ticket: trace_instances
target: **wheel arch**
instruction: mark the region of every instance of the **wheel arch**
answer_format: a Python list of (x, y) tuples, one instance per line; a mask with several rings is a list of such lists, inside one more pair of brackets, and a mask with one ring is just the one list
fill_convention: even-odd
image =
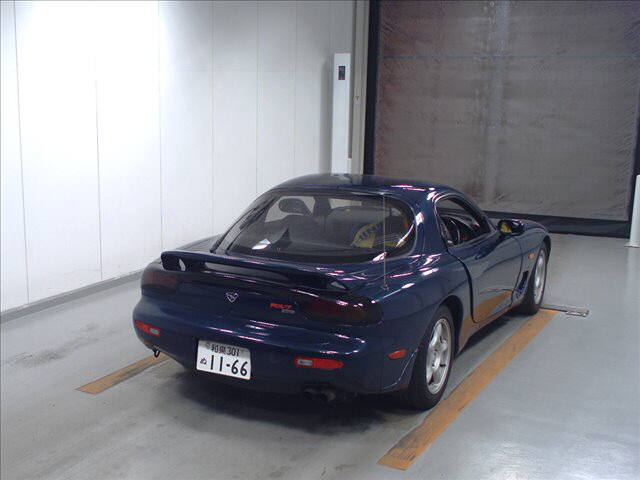
[(550, 256), (551, 250), (551, 242), (550, 237), (547, 233), (543, 239), (543, 243), (544, 243), (547, 249), (547, 253), (549, 257)]

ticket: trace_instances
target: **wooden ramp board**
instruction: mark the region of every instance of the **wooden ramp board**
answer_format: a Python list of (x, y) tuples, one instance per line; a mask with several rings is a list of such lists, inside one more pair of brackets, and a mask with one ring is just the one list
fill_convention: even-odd
[(153, 355), (146, 357), (139, 361), (129, 365), (87, 384), (77, 388), (76, 390), (91, 394), (97, 394), (138, 374), (150, 367), (169, 359), (165, 354), (161, 353), (157, 358)]
[(407, 470), (419, 457), (457, 417), (464, 408), (479, 395), (479, 394), (529, 343), (549, 322), (559, 312), (541, 309), (538, 313), (530, 318), (503, 343), (482, 363), (477, 367), (444, 399), (426, 416), (423, 422), (406, 435), (379, 460), (378, 464), (401, 470)]

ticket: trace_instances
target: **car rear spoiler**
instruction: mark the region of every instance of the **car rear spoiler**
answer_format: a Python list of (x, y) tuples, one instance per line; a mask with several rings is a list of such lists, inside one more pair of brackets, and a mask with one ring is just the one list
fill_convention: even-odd
[(248, 270), (267, 272), (286, 277), (292, 283), (296, 283), (324, 290), (345, 291), (351, 290), (364, 283), (364, 279), (349, 276), (345, 278), (339, 278), (326, 272), (315, 269), (296, 267), (287, 263), (268, 260), (232, 257), (210, 253), (179, 250), (164, 251), (161, 255), (162, 266), (165, 270), (193, 272), (207, 272), (216, 273), (216, 265), (231, 267), (237, 267), (242, 273), (229, 272), (229, 269), (220, 269), (220, 273), (226, 274), (233, 273), (239, 276), (252, 277)]

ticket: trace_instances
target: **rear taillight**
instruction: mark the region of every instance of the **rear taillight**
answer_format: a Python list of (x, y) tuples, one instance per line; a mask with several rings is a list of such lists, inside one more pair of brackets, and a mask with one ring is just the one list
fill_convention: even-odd
[(296, 357), (294, 361), (294, 365), (298, 367), (305, 368), (309, 368), (325, 370), (335, 370), (341, 368), (344, 364), (340, 361), (331, 359), (315, 358), (300, 357)]
[(178, 283), (178, 277), (174, 274), (157, 268), (149, 267), (143, 272), (141, 283), (142, 289), (149, 288), (160, 291), (172, 291), (176, 290)]
[(378, 305), (374, 304), (367, 300), (359, 301), (347, 301), (336, 299), (316, 297), (300, 303), (303, 311), (310, 319), (353, 325), (361, 325), (377, 323), (381, 319)]
[(143, 332), (151, 335), (156, 337), (160, 337), (161, 332), (159, 328), (153, 326), (145, 323), (135, 319), (134, 323), (137, 328)]

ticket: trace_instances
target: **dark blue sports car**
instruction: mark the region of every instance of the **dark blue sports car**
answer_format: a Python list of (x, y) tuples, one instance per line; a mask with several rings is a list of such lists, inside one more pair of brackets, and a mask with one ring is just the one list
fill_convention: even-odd
[(363, 175), (311, 175), (287, 181), (260, 196), (223, 235), (191, 244), (180, 250), (167, 251), (145, 269), (142, 279), (142, 296), (133, 313), (135, 331), (146, 347), (164, 352), (188, 368), (224, 382), (267, 391), (301, 393), (330, 400), (341, 395), (402, 391), (409, 404), (422, 408), (434, 407), (445, 390), (454, 355), (461, 350), (472, 334), (512, 308), (531, 315), (539, 309), (544, 292), (551, 238), (545, 228), (534, 222), (509, 219), (493, 223), (467, 196), (449, 187), (424, 182)]

